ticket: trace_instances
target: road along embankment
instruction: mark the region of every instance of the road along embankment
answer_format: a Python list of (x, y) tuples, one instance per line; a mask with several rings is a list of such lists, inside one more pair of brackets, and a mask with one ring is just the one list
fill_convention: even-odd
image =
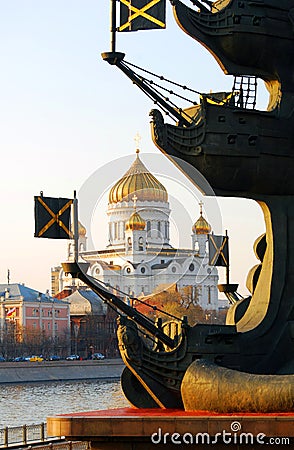
[(55, 362), (51, 361), (31, 362), (0, 362), (0, 384), (10, 383), (23, 383), (34, 382), (57, 381), (82, 380), (107, 379), (116, 379), (120, 378), (124, 365), (121, 359), (111, 359), (100, 361), (61, 361)]

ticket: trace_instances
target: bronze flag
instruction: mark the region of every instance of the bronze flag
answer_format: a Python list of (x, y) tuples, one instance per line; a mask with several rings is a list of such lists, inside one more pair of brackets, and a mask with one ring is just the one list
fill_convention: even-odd
[(222, 266), (229, 267), (229, 255), (228, 236), (218, 236), (213, 234), (209, 236), (209, 265), (214, 266)]
[(133, 31), (149, 29), (162, 29), (166, 27), (165, 21), (166, 11), (166, 0), (120, 0), (120, 26), (117, 31)]
[(34, 236), (37, 237), (59, 239), (73, 239), (73, 235), (70, 229), (70, 222), (72, 199), (44, 197), (42, 195), (34, 197), (35, 203), (35, 232)]

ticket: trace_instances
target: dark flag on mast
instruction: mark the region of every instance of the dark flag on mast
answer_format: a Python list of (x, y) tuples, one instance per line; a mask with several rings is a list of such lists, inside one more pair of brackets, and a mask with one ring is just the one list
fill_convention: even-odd
[(73, 203), (73, 199), (44, 197), (41, 192), (40, 196), (34, 196), (35, 204), (35, 237), (58, 239), (73, 239), (73, 234), (71, 231), (71, 206)]
[(220, 236), (212, 234), (213, 235), (209, 235), (209, 265), (214, 266), (220, 266), (229, 267), (229, 253), (228, 236)]
[(152, 29), (164, 29), (166, 26), (165, 22), (166, 10), (166, 0), (120, 0), (120, 25), (117, 31), (132, 31)]

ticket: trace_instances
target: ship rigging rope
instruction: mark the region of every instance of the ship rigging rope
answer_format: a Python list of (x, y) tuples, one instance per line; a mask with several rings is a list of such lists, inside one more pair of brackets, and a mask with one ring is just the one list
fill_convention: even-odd
[[(128, 295), (128, 294), (121, 290), (110, 286), (111, 288), (112, 289), (118, 292), (133, 301), (136, 301), (152, 309), (172, 318), (180, 321), (183, 322), (183, 319), (180, 318), (161, 309), (154, 305), (151, 305), (144, 301), (139, 299), (136, 297), (132, 297)], [(87, 275), (88, 277), (93, 279), (91, 280), (95, 281), (95, 283), (104, 285), (105, 287), (106, 288), (102, 289), (108, 293), (110, 292), (109, 288), (108, 290), (109, 284), (95, 278), (89, 275)], [(154, 322), (150, 318), (146, 318), (152, 323)], [(136, 311), (140, 314), (143, 314), (138, 311)], [(110, 294), (114, 295), (113, 293)]]
[[(138, 70), (146, 73), (162, 81), (169, 83), (182, 89), (193, 93), (202, 96), (203, 92), (198, 91), (187, 86), (176, 82), (171, 80), (167, 78), (162, 75), (159, 75), (155, 73), (143, 68), (128, 61), (122, 61), (127, 66), (131, 66)], [(171, 94), (176, 96), (186, 101), (188, 101), (195, 105), (198, 103), (188, 98), (184, 97), (177, 93), (157, 84), (153, 80), (149, 80), (141, 76), (142, 81), (148, 82), (153, 85), (157, 86), (162, 89), (165, 90)], [(205, 96), (213, 101), (213, 102), (223, 104), (223, 100), (221, 100), (210, 94), (205, 94)], [(166, 101), (170, 101), (172, 103), (168, 98)], [(187, 114), (186, 114), (189, 118), (191, 117)], [(173, 106), (177, 106), (174, 103)], [(181, 113), (185, 113), (182, 110)]]
[(161, 80), (161, 81), (165, 81), (178, 87), (179, 87), (184, 90), (188, 90), (189, 91), (197, 94), (199, 95), (203, 94), (201, 92), (193, 89), (181, 84), (164, 77), (163, 75), (158, 75), (155, 73), (136, 65), (128, 61), (124, 61), (125, 64), (133, 67), (144, 72)]
[[(168, 103), (183, 116), (186, 116), (188, 119), (193, 120), (190, 116), (167, 97), (164, 96), (162, 92), (154, 87), (155, 85), (160, 89), (167, 91), (167, 92), (193, 104), (197, 106), (197, 102), (186, 98), (154, 82), (153, 80), (149, 80), (144, 77), (140, 75), (135, 74), (140, 78), (141, 82), (147, 86), (160, 97), (164, 102)], [(137, 84), (137, 85), (145, 94), (149, 98), (161, 109), (163, 110), (165, 114), (170, 116), (172, 120), (176, 122), (179, 120), (171, 116), (171, 114), (165, 107), (152, 97), (152, 95), (144, 89), (144, 87)], [(127, 66), (125, 63), (120, 63), (123, 65)]]

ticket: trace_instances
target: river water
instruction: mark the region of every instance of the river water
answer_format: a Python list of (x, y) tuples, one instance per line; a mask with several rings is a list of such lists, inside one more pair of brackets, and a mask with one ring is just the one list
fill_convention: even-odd
[(0, 385), (0, 429), (6, 426), (20, 426), (20, 425), (46, 422), (47, 417), (65, 413), (96, 410), (101, 409), (116, 408), (130, 406), (123, 394), (120, 385), (120, 381), (96, 381), (55, 382), (45, 383), (38, 383), (15, 385)]

